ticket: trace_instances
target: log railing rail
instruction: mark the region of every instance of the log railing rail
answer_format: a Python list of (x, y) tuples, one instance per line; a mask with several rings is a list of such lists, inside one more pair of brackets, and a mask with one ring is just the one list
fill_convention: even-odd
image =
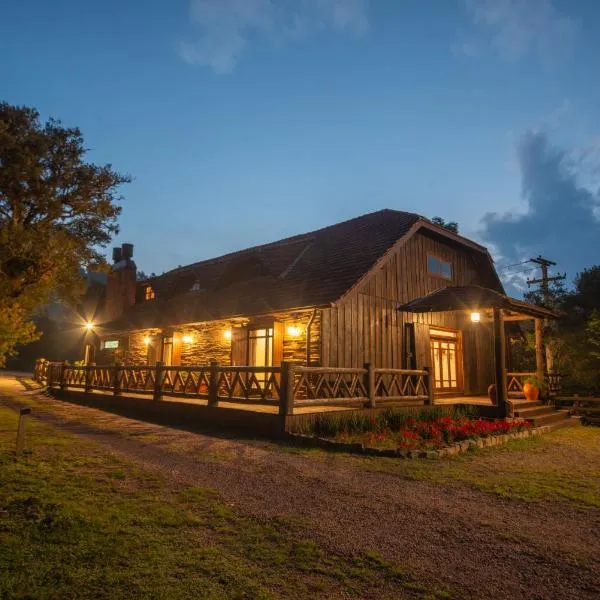
[(536, 376), (536, 372), (506, 372), (507, 390), (508, 396), (513, 398), (517, 397), (521, 397), (524, 395), (523, 386), (527, 378)]
[[(515, 398), (523, 396), (523, 386), (527, 378), (531, 377), (536, 378), (538, 374), (535, 372), (506, 372), (507, 390), (509, 397)], [(547, 373), (544, 377), (546, 388), (545, 392), (548, 397), (553, 397), (560, 393), (562, 379), (563, 375), (558, 373)]]
[(372, 407), (394, 403), (433, 403), (433, 382), (430, 370), (378, 369), (367, 363), (363, 368), (302, 367), (285, 361), (281, 366), (237, 366), (221, 365), (215, 362), (208, 365), (182, 366), (166, 366), (159, 362), (155, 365), (72, 365), (66, 362), (58, 363), (37, 359), (33, 378), (51, 388), (82, 390), (86, 392), (111, 392), (116, 396), (123, 394), (146, 394), (158, 401), (163, 397), (205, 399), (211, 407), (223, 402), (263, 406), (279, 406), (281, 415), (293, 414), (295, 408), (315, 406)]

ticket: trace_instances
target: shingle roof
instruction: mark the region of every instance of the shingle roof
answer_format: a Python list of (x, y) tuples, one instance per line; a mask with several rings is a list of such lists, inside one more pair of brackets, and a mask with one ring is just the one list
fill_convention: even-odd
[[(149, 280), (156, 293), (156, 299), (135, 305), (110, 326), (116, 329), (129, 329), (195, 322), (305, 307), (326, 305), (337, 300), (374, 266), (378, 259), (419, 220), (427, 221), (415, 213), (385, 209), (311, 232), (181, 267)], [(193, 287), (201, 291), (191, 291)]]

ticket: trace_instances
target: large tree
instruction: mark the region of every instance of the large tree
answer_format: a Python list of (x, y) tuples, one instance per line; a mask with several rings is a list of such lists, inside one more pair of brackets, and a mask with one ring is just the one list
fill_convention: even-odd
[(97, 165), (86, 161), (86, 150), (81, 132), (76, 128), (67, 128), (52, 118), (43, 124), (36, 109), (0, 103), (0, 367), (8, 354), (12, 354), (16, 345), (32, 341), (37, 335), (31, 320), (34, 309), (54, 298), (75, 301), (84, 289), (83, 270), (103, 262), (100, 251), (118, 231), (117, 220), (120, 210), (119, 185), (130, 181), (129, 177), (114, 171), (110, 165)]

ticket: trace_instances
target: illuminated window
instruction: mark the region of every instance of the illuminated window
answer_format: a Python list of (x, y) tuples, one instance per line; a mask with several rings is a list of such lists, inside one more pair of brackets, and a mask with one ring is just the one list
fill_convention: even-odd
[(452, 264), (437, 257), (432, 255), (428, 255), (427, 260), (427, 269), (429, 274), (444, 278), (444, 279), (452, 280)]
[(145, 300), (151, 300), (155, 298), (155, 293), (153, 289), (149, 284), (145, 288)]

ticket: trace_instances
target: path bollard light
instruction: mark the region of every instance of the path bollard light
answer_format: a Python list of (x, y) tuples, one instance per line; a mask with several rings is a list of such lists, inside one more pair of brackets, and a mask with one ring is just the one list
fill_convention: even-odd
[(25, 444), (25, 417), (31, 414), (31, 408), (21, 408), (20, 410), (19, 420), (18, 424), (16, 446), (16, 455), (17, 457), (21, 455), (23, 451)]

